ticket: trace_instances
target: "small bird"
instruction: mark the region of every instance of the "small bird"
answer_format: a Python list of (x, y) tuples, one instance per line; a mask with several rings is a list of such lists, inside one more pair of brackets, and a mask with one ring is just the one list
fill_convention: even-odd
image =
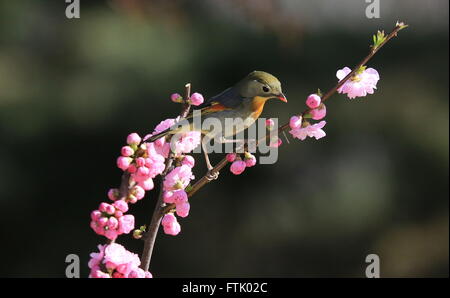
[[(264, 108), (266, 101), (270, 99), (278, 99), (284, 102), (288, 102), (284, 94), (283, 94), (280, 81), (274, 76), (264, 71), (253, 71), (245, 77), (234, 86), (229, 88), (217, 95), (208, 99), (201, 105), (196, 108), (200, 113), (202, 121), (212, 117), (220, 121), (222, 125), (222, 131), (216, 132), (212, 135), (212, 131), (203, 129), (194, 124), (192, 113), (182, 120), (186, 120), (183, 125), (176, 124), (164, 131), (149, 138), (149, 141), (152, 142), (164, 136), (190, 130), (200, 131), (204, 137), (202, 142), (203, 150), (205, 154), (206, 163), (209, 171), (213, 169), (209, 161), (208, 156), (204, 147), (205, 141), (214, 138), (219, 134), (224, 138), (232, 136), (252, 125), (260, 116)], [(229, 130), (225, 129), (225, 119), (234, 119), (238, 118), (242, 119), (244, 125), (239, 129)]]

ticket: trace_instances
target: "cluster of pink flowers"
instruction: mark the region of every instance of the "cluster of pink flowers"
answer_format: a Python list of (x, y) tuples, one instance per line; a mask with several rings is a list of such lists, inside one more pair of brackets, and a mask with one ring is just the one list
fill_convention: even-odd
[(88, 265), (91, 270), (89, 277), (94, 278), (153, 278), (151, 273), (140, 268), (140, 260), (137, 254), (132, 253), (125, 249), (122, 245), (116, 243), (112, 243), (108, 245), (98, 245), (99, 252), (90, 254), (91, 259), (89, 261)]
[(245, 152), (243, 161), (240, 155), (235, 153), (228, 153), (226, 157), (228, 162), (231, 162), (230, 170), (233, 174), (238, 175), (239, 175), (244, 172), (244, 171), (247, 167), (251, 167), (255, 166), (257, 161), (255, 156), (248, 152)]
[[(189, 215), (190, 207), (188, 200), (188, 195), (185, 189), (194, 177), (192, 173), (192, 168), (195, 164), (195, 161), (192, 156), (187, 155), (182, 157), (180, 166), (175, 167), (171, 172), (167, 174), (163, 182), (163, 186), (164, 190), (163, 197), (164, 202), (168, 204), (175, 204), (176, 208), (176, 214), (181, 217), (186, 217)], [(165, 233), (171, 235), (175, 236), (181, 231), (181, 227), (174, 214), (170, 213), (165, 215), (162, 221), (162, 225)]]
[[(355, 75), (346, 81), (337, 91), (340, 93), (347, 94), (348, 98), (351, 99), (358, 97), (363, 97), (369, 94), (373, 94), (376, 87), (377, 83), (380, 78), (378, 73), (375, 69), (363, 67), (357, 71)], [(346, 77), (351, 71), (351, 68), (345, 67), (337, 71), (336, 76), (340, 81)]]
[[(291, 129), (289, 132), (293, 137), (304, 141), (308, 137), (313, 137), (317, 140), (327, 135), (323, 129), (327, 121), (322, 121), (318, 123), (312, 125), (308, 122), (304, 120), (302, 116), (292, 116), (290, 119), (289, 125)], [(306, 113), (314, 120), (319, 120), (323, 119), (326, 115), (326, 107), (321, 98), (318, 94), (310, 94), (306, 100), (306, 104), (310, 110)]]
[(129, 214), (125, 215), (123, 214), (128, 211), (128, 205), (125, 201), (121, 200), (116, 200), (113, 204), (109, 204), (104, 202), (100, 204), (98, 210), (91, 211), (91, 221), (90, 225), (93, 230), (98, 234), (106, 237), (111, 240), (115, 240), (118, 235), (131, 233), (129, 232), (134, 229), (134, 216)]

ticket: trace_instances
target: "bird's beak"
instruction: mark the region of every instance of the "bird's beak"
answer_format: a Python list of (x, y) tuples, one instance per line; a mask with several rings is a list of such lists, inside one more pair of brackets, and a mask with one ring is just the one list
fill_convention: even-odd
[(282, 101), (287, 103), (287, 100), (284, 94), (282, 93), (278, 96), (276, 97)]

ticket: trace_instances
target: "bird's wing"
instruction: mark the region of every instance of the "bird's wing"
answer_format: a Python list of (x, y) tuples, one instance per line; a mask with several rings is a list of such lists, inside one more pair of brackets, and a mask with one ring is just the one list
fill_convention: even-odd
[[(235, 88), (230, 87), (219, 94), (208, 99), (201, 105), (195, 108), (195, 110), (200, 110), (202, 116), (212, 113), (221, 111), (234, 109), (238, 106), (243, 102), (244, 98), (239, 95)], [(187, 118), (192, 118), (192, 111)]]
[(235, 108), (241, 104), (244, 98), (239, 94), (236, 88), (230, 87), (219, 94), (210, 98), (209, 99), (205, 101), (205, 103), (198, 107), (200, 108), (200, 109), (214, 104), (214, 103), (223, 105), (224, 107), (231, 108)]

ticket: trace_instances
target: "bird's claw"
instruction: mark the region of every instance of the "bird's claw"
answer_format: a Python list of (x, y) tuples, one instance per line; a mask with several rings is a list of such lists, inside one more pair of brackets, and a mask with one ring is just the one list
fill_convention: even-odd
[(210, 181), (218, 179), (219, 173), (219, 172), (212, 170), (208, 170), (207, 175), (206, 173), (206, 178), (209, 182)]

